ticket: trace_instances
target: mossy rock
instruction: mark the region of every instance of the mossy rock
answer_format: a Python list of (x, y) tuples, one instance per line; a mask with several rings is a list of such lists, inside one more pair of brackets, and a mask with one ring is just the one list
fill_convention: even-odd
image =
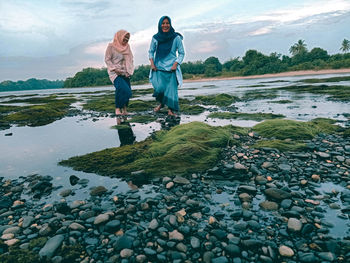
[(154, 89), (153, 88), (149, 88), (147, 89), (136, 89), (132, 90), (133, 96), (137, 96), (149, 94), (153, 94)]
[(136, 115), (138, 116), (133, 116), (132, 119), (129, 120), (130, 123), (149, 123), (154, 121), (157, 120), (157, 117), (150, 115)]
[(270, 99), (274, 99), (278, 97), (277, 91), (276, 90), (266, 89), (265, 90), (261, 90), (257, 91), (257, 90), (252, 91), (248, 91), (242, 96), (241, 100), (243, 101), (262, 100)]
[(90, 110), (98, 112), (104, 112), (102, 113), (109, 112), (111, 113), (115, 111), (115, 100), (114, 95), (104, 95), (102, 96), (97, 97), (99, 98), (94, 98), (89, 100), (84, 104), (83, 105), (83, 109), (86, 110)]
[(293, 101), (289, 100), (280, 100), (276, 101), (269, 101), (269, 103), (282, 104), (286, 104), (293, 103)]
[(180, 105), (180, 109), (181, 113), (189, 115), (197, 115), (203, 113), (205, 110), (206, 109), (198, 105), (188, 105), (184, 104), (186, 105)]
[(134, 100), (130, 100), (129, 103), (128, 110), (132, 112), (139, 112), (151, 110), (156, 106), (156, 102), (152, 100), (152, 101)]
[(220, 94), (218, 95), (199, 96), (197, 96), (196, 95), (195, 100), (194, 102), (203, 104), (204, 105), (211, 105), (224, 106), (228, 106), (237, 101), (239, 101), (239, 99), (238, 97), (227, 94)]
[(30, 250), (36, 247), (42, 248), (45, 244), (47, 241), (47, 237), (38, 237), (40, 238), (32, 239), (29, 243), (29, 248)]
[(311, 79), (306, 79), (300, 80), (297, 82), (312, 83), (319, 83), (332, 82), (349, 81), (350, 81), (350, 76), (343, 76), (339, 77), (323, 78), (319, 79), (315, 78)]
[(278, 90), (284, 90), (298, 93), (299, 95), (301, 92), (308, 93), (324, 95), (329, 95), (328, 100), (338, 101), (349, 102), (350, 100), (350, 86), (332, 85), (334, 86), (324, 85), (300, 85), (302, 86), (295, 85), (291, 85), (293, 86), (289, 86), (280, 88), (275, 88)]
[(284, 118), (285, 116), (280, 114), (264, 113), (241, 113), (223, 112), (213, 112), (208, 115), (209, 118), (229, 119), (233, 119), (250, 120), (261, 121), (267, 119), (271, 119)]
[(286, 140), (261, 140), (250, 147), (252, 148), (274, 148), (284, 152), (286, 151), (297, 152), (302, 151), (307, 149), (307, 147), (305, 143), (298, 142)]
[(114, 177), (129, 176), (134, 171), (143, 170), (150, 176), (160, 176), (182, 174), (186, 174), (203, 171), (215, 165), (219, 157), (222, 148), (234, 142), (231, 137), (233, 128), (229, 126), (223, 127), (213, 127), (200, 122), (193, 122), (177, 126), (168, 131), (159, 131), (144, 141), (136, 143), (132, 145), (127, 145), (117, 148), (111, 148), (81, 156), (73, 157), (67, 160), (61, 161), (59, 165), (69, 166), (76, 170), (80, 170), (86, 172), (96, 173), (101, 175)]
[(22, 249), (16, 246), (17, 247), (10, 247), (8, 252), (0, 255), (0, 262), (3, 263), (15, 263), (13, 262), (20, 263), (43, 263), (45, 262), (40, 259), (39, 255), (33, 252), (28, 250)]
[(18, 111), (23, 107), (19, 106), (14, 106), (4, 105), (0, 105), (0, 114), (7, 114), (12, 112), (16, 112)]
[(350, 137), (350, 128), (346, 128), (343, 132), (343, 136), (347, 138)]
[(26, 126), (24, 125), (33, 126), (40, 126), (48, 124), (60, 119), (64, 117), (68, 113), (70, 108), (70, 104), (76, 100), (68, 99), (61, 99), (53, 102), (48, 103), (44, 105), (36, 105), (24, 107), (20, 110), (18, 112), (12, 113), (4, 117), (3, 120), (11, 124), (17, 124), (21, 126)]
[(340, 127), (332, 124), (333, 120), (325, 119), (316, 119), (312, 121), (307, 122), (303, 122), (291, 120), (281, 120), (278, 119), (274, 120), (268, 120), (258, 124), (253, 127), (253, 130), (262, 136), (266, 138), (274, 138), (282, 140), (287, 139), (298, 140), (311, 139), (315, 136), (321, 133), (329, 133), (337, 131)]

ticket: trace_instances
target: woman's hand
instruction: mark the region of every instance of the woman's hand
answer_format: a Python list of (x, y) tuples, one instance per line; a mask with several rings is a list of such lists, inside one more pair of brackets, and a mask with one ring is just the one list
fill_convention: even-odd
[(171, 66), (171, 71), (176, 71), (178, 63), (176, 62), (175, 61), (172, 67)]
[(150, 59), (150, 65), (151, 63), (150, 67), (151, 65), (151, 70), (153, 71), (157, 71), (157, 68), (154, 63), (153, 59)]

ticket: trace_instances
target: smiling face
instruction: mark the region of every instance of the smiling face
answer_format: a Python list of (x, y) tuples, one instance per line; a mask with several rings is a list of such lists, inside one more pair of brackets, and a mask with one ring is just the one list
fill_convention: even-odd
[(127, 45), (128, 41), (129, 41), (130, 35), (128, 32), (124, 37), (122, 41), (122, 45), (124, 46)]
[(170, 28), (170, 23), (168, 19), (166, 18), (162, 21), (161, 28), (164, 33), (169, 32)]

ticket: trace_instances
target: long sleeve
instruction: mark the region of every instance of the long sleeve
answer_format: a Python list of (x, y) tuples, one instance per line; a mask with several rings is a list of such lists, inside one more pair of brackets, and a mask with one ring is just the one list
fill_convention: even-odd
[(176, 60), (177, 63), (180, 64), (183, 62), (185, 54), (184, 47), (182, 41), (180, 37), (177, 37), (176, 40), (177, 42), (178, 56)]
[(157, 40), (152, 37), (151, 43), (150, 46), (148, 53), (149, 55), (149, 59), (153, 59), (154, 61), (155, 57), (155, 54), (157, 46)]

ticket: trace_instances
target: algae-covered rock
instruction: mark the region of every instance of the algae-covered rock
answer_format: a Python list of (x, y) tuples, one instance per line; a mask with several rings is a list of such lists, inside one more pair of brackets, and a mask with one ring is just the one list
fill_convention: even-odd
[(254, 148), (273, 148), (277, 149), (281, 151), (290, 151), (295, 152), (302, 151), (307, 149), (306, 143), (299, 142), (286, 140), (261, 140), (251, 146)]
[(253, 130), (262, 136), (268, 138), (274, 138), (282, 140), (287, 139), (298, 140), (311, 139), (318, 134), (323, 133), (329, 133), (337, 131), (340, 128), (337, 126), (332, 124), (332, 120), (322, 119), (316, 119), (312, 121), (306, 122), (297, 121), (289, 120), (281, 120), (277, 119), (275, 120), (268, 120), (258, 124), (253, 127)]
[(231, 135), (233, 128), (229, 126), (225, 127), (213, 127), (200, 122), (193, 122), (173, 127), (170, 131), (159, 131), (145, 141), (117, 148), (112, 148), (80, 156), (74, 157), (60, 162), (61, 165), (69, 166), (76, 170), (96, 173), (102, 175), (115, 177), (124, 176), (130, 176), (131, 172), (140, 170), (144, 170), (146, 174), (153, 176), (158, 176), (182, 174), (203, 171), (213, 166), (217, 161), (222, 148), (232, 143)]
[(40, 126), (48, 124), (60, 119), (64, 117), (69, 111), (71, 103), (75, 102), (75, 99), (58, 99), (55, 101), (51, 102), (41, 105), (37, 105), (20, 107), (18, 111), (10, 114), (4, 117), (3, 120), (11, 124), (14, 123), (22, 126), (26, 125), (31, 126)]
[(196, 96), (195, 98), (195, 102), (200, 103), (204, 105), (211, 105), (224, 106), (228, 106), (237, 101), (239, 101), (239, 98), (228, 94), (220, 94), (218, 95), (199, 96)]
[(229, 119), (235, 119), (250, 120), (261, 121), (267, 119), (273, 119), (280, 118), (284, 118), (285, 116), (281, 114), (263, 113), (242, 113), (222, 112), (213, 112), (208, 115), (209, 118)]

